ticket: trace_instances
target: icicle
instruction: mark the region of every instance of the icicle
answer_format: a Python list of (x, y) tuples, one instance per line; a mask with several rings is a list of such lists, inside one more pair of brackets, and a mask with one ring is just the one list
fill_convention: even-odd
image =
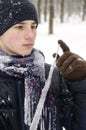
[(51, 83), (51, 80), (53, 72), (56, 62), (57, 55), (58, 55), (59, 46), (58, 44), (58, 48), (55, 58), (53, 65), (52, 64), (49, 72), (49, 75), (44, 87), (42, 90), (42, 93), (38, 104), (37, 107), (35, 114), (30, 127), (30, 130), (37, 130), (37, 128), (42, 112), (42, 111), (44, 104), (47, 94), (48, 91)]

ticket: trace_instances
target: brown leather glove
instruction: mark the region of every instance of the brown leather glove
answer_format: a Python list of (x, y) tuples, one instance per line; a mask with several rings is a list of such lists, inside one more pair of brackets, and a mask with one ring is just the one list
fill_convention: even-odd
[(82, 79), (86, 78), (86, 61), (78, 55), (71, 52), (68, 46), (61, 40), (59, 40), (58, 43), (59, 43), (61, 48), (62, 48), (63, 52), (63, 55), (58, 58), (56, 62), (56, 64), (59, 68), (64, 78), (71, 81), (75, 81), (84, 80)]

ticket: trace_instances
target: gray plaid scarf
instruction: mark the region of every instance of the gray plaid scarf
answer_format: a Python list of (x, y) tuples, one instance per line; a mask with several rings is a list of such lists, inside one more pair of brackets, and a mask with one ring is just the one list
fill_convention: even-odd
[[(44, 60), (44, 56), (38, 51), (34, 49), (33, 49), (31, 54), (30, 55), (25, 57), (19, 56), (11, 56), (7, 54), (2, 51), (0, 51), (0, 70), (6, 73), (11, 76), (20, 77), (24, 76), (24, 83), (25, 91), (24, 108), (24, 120), (26, 125), (29, 126), (30, 126), (31, 123), (33, 119), (37, 106), (38, 103), (40, 98), (41, 92), (44, 86), (45, 82), (45, 75)], [(49, 91), (47, 97), (47, 98), (45, 102), (42, 114), (42, 118), (41, 116), (38, 127), (41, 130), (57, 130), (57, 123), (56, 114), (55, 100), (53, 96)], [(28, 130), (29, 130), (29, 128), (28, 126)]]

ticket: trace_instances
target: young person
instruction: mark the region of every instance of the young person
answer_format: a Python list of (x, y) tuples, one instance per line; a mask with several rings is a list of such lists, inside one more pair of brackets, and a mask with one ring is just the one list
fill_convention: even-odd
[[(34, 45), (36, 36), (36, 32), (38, 24), (37, 12), (33, 4), (27, 0), (1, 0), (0, 3), (0, 130), (29, 130), (35, 114), (39, 100), (41, 96), (48, 74), (50, 66), (44, 63), (44, 55), (39, 51), (34, 48)], [(42, 114), (38, 123), (37, 130), (62, 130), (64, 125), (66, 130), (86, 130), (86, 126), (85, 122), (86, 116), (86, 78), (85, 80), (86, 74), (86, 61), (79, 56), (71, 52), (67, 46), (64, 42), (60, 40), (59, 43), (64, 52), (62, 56), (57, 60), (57, 67), (54, 71), (50, 88), (47, 95), (43, 108)], [(73, 103), (71, 100), (73, 97)], [(72, 103), (73, 109), (72, 109), (71, 105)], [(70, 110), (72, 110), (71, 113), (70, 114)]]

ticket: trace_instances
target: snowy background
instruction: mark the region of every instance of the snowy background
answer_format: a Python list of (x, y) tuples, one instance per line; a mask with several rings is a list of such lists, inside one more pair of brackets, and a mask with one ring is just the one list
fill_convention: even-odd
[[(50, 64), (53, 64), (54, 58), (53, 60), (52, 54), (57, 51), (58, 45), (57, 41), (60, 39), (61, 39), (69, 46), (71, 51), (78, 54), (86, 60), (86, 22), (79, 21), (76, 17), (73, 17), (71, 20), (61, 24), (61, 23), (57, 22), (59, 21), (55, 19), (54, 22), (54, 34), (50, 35), (48, 33), (48, 22), (43, 22), (40, 24), (39, 24), (37, 32), (37, 36), (35, 44), (35, 47), (39, 49), (44, 53), (45, 57), (45, 61)], [(62, 54), (62, 50), (60, 48), (59, 51), (60, 55)], [(64, 127), (63, 129), (65, 130)]]
[[(76, 19), (78, 18), (74, 17), (73, 16), (72, 20), (69, 21), (62, 24), (58, 22), (59, 21), (55, 19), (54, 22), (54, 34), (50, 35), (48, 33), (48, 23), (43, 22), (40, 24), (39, 25), (37, 31), (37, 36), (35, 44), (35, 48), (37, 48), (44, 52), (45, 57), (45, 61), (48, 63), (52, 64), (53, 61), (52, 54), (57, 51), (58, 45), (57, 41), (60, 39), (61, 39), (67, 43), (67, 44), (70, 48), (71, 51), (78, 54), (85, 59), (86, 59), (86, 22), (82, 22)], [(60, 54), (62, 54), (61, 48), (59, 51)]]

